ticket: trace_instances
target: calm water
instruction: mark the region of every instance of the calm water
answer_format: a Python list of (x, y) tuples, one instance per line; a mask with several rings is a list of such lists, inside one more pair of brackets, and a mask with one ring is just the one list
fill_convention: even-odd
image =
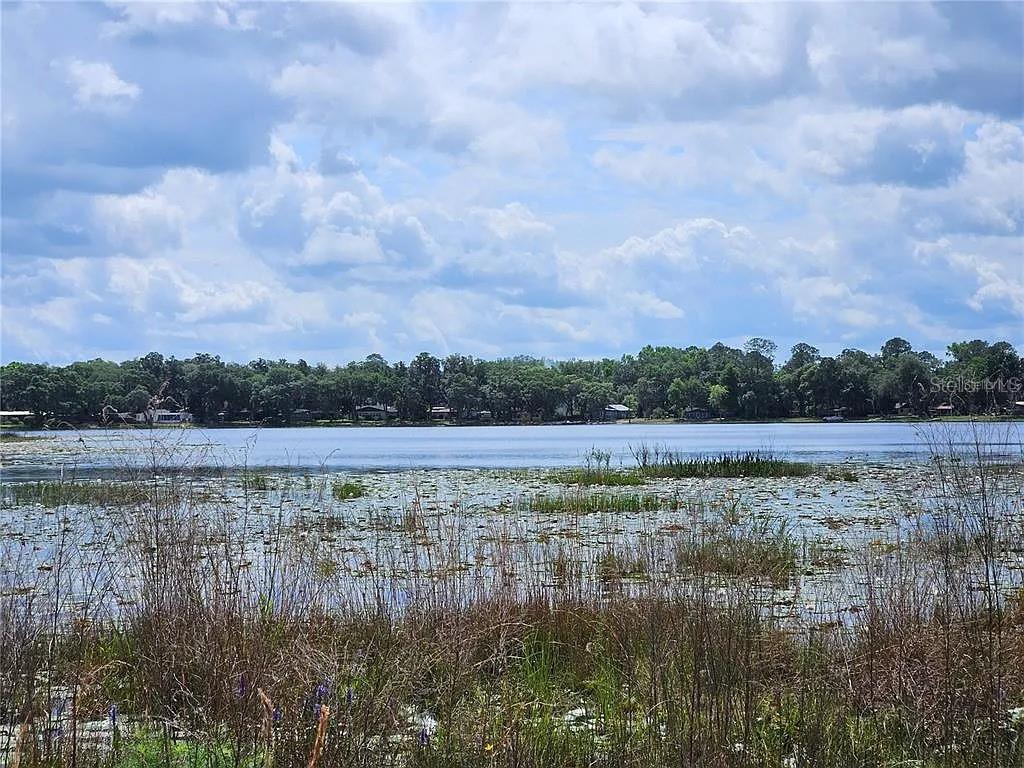
[(1022, 424), (1010, 422), (975, 425), (964, 423), (641, 424), (461, 427), (272, 428), (123, 430), (96, 430), (53, 433), (53, 452), (26, 447), (24, 454), (9, 458), (4, 473), (10, 479), (23, 472), (39, 472), (73, 464), (77, 469), (108, 466), (126, 461), (219, 467), (252, 466), (372, 470), (447, 467), (545, 467), (579, 465), (593, 448), (612, 452), (614, 464), (631, 464), (630, 446), (662, 446), (688, 454), (759, 451), (818, 461), (892, 461), (927, 458), (936, 445), (968, 448), (977, 436), (990, 451), (1020, 458)]

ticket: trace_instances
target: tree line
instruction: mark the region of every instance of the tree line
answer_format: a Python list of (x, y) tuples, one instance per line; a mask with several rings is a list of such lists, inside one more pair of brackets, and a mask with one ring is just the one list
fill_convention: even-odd
[(62, 366), (15, 362), (0, 367), (0, 395), (3, 410), (31, 410), (37, 422), (95, 423), (156, 407), (187, 410), (201, 423), (244, 421), (285, 424), (304, 418), (355, 419), (360, 405), (381, 404), (402, 421), (426, 420), (432, 406), (447, 406), (455, 420), (486, 416), (504, 422), (601, 419), (608, 403), (625, 403), (637, 417), (664, 418), (689, 416), (758, 419), (839, 414), (853, 418), (897, 413), (923, 416), (945, 403), (958, 413), (1007, 413), (1023, 398), (1024, 362), (1011, 343), (976, 340), (950, 344), (944, 360), (899, 338), (889, 339), (876, 354), (850, 348), (831, 358), (805, 342), (793, 346), (785, 362), (776, 362), (776, 344), (756, 337), (739, 349), (718, 343), (710, 347), (647, 347), (617, 359), (553, 361), (524, 356), (489, 361), (455, 354), (440, 358), (424, 351), (409, 362), (390, 363), (378, 354), (342, 366), (259, 359), (242, 365), (206, 353), (183, 360), (154, 353), (120, 363), (98, 359)]

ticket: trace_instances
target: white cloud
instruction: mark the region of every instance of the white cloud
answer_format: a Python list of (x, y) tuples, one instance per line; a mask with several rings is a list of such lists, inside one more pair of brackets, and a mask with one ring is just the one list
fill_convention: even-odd
[(111, 64), (105, 62), (70, 59), (65, 66), (69, 84), (73, 87), (75, 100), (84, 107), (102, 107), (134, 101), (141, 95), (141, 89), (138, 85), (121, 79), (117, 74)]
[(3, 339), (9, 356), (161, 347), (190, 353), (207, 342), (229, 356), (318, 349), (335, 360), (376, 351), (407, 356), (426, 346), (485, 354), (615, 354), (646, 343), (702, 343), (768, 333), (874, 346), (881, 333), (1020, 335), (1024, 218), (1024, 92), (1019, 79), (1019, 9), (1013, 6), (907, 5), (523, 5), (499, 6), (126, 4), (103, 16), (65, 5), (59, 17), (47, 5), (5, 5)]

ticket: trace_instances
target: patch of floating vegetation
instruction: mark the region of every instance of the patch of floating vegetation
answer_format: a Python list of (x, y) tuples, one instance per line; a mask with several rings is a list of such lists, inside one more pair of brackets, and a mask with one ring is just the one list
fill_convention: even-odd
[(804, 477), (814, 474), (815, 468), (812, 463), (786, 460), (765, 452), (750, 452), (738, 454), (723, 454), (712, 456), (686, 456), (669, 450), (643, 446), (633, 451), (638, 465), (637, 471), (646, 478), (673, 479), (693, 478)]
[(271, 489), (272, 484), (270, 479), (265, 473), (250, 471), (246, 471), (241, 474), (241, 482), (244, 490), (252, 492), (265, 492)]
[(782, 581), (796, 574), (799, 561), (799, 543), (790, 530), (790, 526), (783, 518), (775, 516), (753, 516), (741, 520), (726, 512), (721, 518), (696, 527), (687, 535), (677, 537), (672, 544), (672, 555), (677, 571), (692, 573), (712, 573), (731, 576), (765, 577), (775, 581)]
[(146, 483), (98, 481), (43, 481), (7, 484), (2, 495), (5, 502), (13, 505), (32, 504), (40, 504), (45, 507), (57, 507), (65, 505), (123, 506), (145, 502), (151, 498), (150, 487)]
[(339, 501), (344, 501), (356, 499), (365, 496), (367, 489), (362, 483), (355, 481), (342, 481), (338, 480), (331, 483), (331, 491), (333, 498)]
[(671, 510), (678, 507), (678, 500), (651, 494), (628, 493), (620, 494), (596, 493), (564, 493), (560, 495), (537, 494), (523, 501), (522, 508), (531, 512), (581, 514), (610, 512), (619, 513), (631, 513), (667, 509)]
[(4, 431), (0, 431), (0, 442), (26, 442), (40, 439), (38, 436), (26, 435), (14, 432)]
[[(642, 446), (632, 451), (638, 465), (628, 468), (614, 468), (610, 466), (610, 453), (595, 450), (590, 453), (584, 466), (552, 473), (550, 477), (553, 481), (581, 485), (596, 485), (617, 486), (640, 485), (651, 479), (767, 478), (809, 477), (817, 472), (814, 464), (779, 458), (769, 453), (755, 452), (709, 456), (690, 456), (655, 447)], [(851, 479), (844, 475), (835, 479)], [(853, 480), (857, 478), (850, 472)]]

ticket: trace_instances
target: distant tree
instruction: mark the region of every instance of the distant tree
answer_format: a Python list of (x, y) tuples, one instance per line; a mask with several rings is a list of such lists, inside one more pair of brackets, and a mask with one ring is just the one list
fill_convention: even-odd
[(903, 339), (898, 337), (894, 337), (885, 342), (881, 349), (881, 355), (883, 362), (887, 364), (894, 363), (897, 359), (903, 355), (908, 354), (912, 351), (912, 347), (910, 343)]
[(782, 370), (789, 371), (795, 371), (807, 365), (815, 363), (820, 359), (820, 352), (817, 348), (802, 342), (795, 345), (791, 348), (791, 354), (790, 358), (784, 366)]
[(762, 356), (768, 360), (773, 362), (777, 349), (777, 345), (772, 341), (768, 339), (757, 337), (752, 337), (744, 344), (744, 351), (748, 354), (756, 353)]
[(709, 385), (697, 378), (692, 376), (685, 379), (679, 378), (674, 379), (668, 390), (668, 401), (676, 415), (682, 415), (687, 407), (706, 407), (709, 402), (710, 392)]
[(150, 402), (151, 397), (150, 393), (141, 387), (137, 387), (130, 392), (124, 399), (124, 408), (130, 413), (134, 414), (144, 411)]

